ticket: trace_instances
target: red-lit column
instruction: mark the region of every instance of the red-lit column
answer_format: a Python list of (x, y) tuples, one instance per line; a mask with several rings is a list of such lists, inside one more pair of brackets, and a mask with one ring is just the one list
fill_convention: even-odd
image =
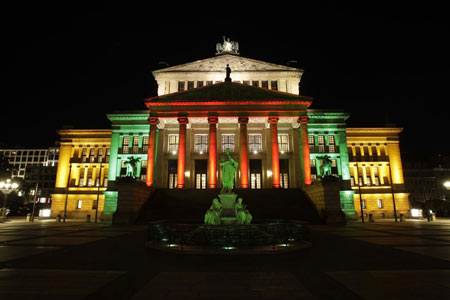
[(149, 117), (148, 120), (150, 124), (149, 137), (148, 155), (147, 162), (146, 186), (151, 186), (153, 185), (154, 177), (155, 156), (156, 146), (156, 133), (157, 125), (159, 121), (157, 117)]
[(304, 182), (306, 185), (310, 185), (312, 183), (311, 178), (310, 155), (309, 145), (308, 140), (308, 132), (307, 127), (308, 117), (306, 116), (300, 116), (297, 122), (300, 123), (300, 133), (301, 145), (302, 161), (304, 177)]
[(240, 170), (241, 188), (248, 188), (249, 184), (248, 175), (248, 153), (247, 130), (247, 124), (249, 120), (249, 118), (245, 116), (241, 116), (237, 119), (240, 125), (240, 144), (239, 149), (240, 149), (239, 153), (240, 161)]
[(188, 122), (188, 118), (183, 116), (182, 117), (178, 117), (179, 127), (179, 133), (178, 156), (178, 163), (177, 170), (178, 174), (177, 179), (177, 188), (181, 189), (184, 187), (185, 175), (185, 171), (186, 149), (186, 126)]
[(278, 141), (277, 125), (279, 118), (275, 116), (270, 116), (268, 120), (270, 124), (271, 139), (272, 153), (272, 167), (273, 187), (276, 188), (280, 188), (280, 177), (279, 162)]
[(209, 176), (208, 180), (209, 188), (215, 189), (217, 185), (216, 181), (217, 165), (217, 132), (216, 125), (218, 122), (218, 116), (208, 116), (209, 130), (209, 155), (208, 166)]

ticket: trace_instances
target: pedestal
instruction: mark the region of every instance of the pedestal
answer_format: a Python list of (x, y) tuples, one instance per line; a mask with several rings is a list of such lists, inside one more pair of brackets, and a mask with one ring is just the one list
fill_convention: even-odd
[(220, 217), (222, 225), (223, 224), (233, 224), (236, 220), (237, 219), (234, 212), (234, 205), (236, 201), (236, 199), (238, 195), (233, 193), (225, 194), (224, 192), (223, 194), (219, 194), (218, 196), (222, 205), (222, 211)]

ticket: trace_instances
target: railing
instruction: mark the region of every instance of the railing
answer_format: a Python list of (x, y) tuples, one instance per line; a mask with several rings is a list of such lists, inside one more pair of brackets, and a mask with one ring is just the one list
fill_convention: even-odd
[(321, 145), (317, 146), (309, 145), (310, 153), (339, 153), (340, 149), (339, 150), (339, 146), (329, 146)]
[(349, 155), (349, 161), (352, 162), (385, 162), (389, 161), (389, 157), (386, 155), (377, 155), (373, 156), (367, 155), (363, 156), (359, 155), (352, 156), (354, 155)]
[(206, 249), (230, 249), (234, 248), (245, 249), (261, 246), (272, 246), (274, 250), (276, 246), (286, 245), (308, 240), (309, 234), (307, 223), (293, 220), (267, 220), (261, 223), (236, 225), (215, 225), (195, 224), (184, 222), (177, 223), (172, 221), (158, 221), (149, 223), (149, 233), (148, 240), (164, 246), (171, 247), (195, 246), (199, 246)]

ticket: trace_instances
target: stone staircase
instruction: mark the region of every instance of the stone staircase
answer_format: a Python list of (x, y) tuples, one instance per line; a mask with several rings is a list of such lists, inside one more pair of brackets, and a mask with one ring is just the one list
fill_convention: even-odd
[[(243, 198), (243, 204), (247, 205), (247, 208), (253, 216), (253, 223), (257, 222), (264, 219), (289, 219), (302, 221), (306, 221), (312, 224), (318, 224), (322, 222), (315, 206), (304, 192), (300, 189), (282, 189), (242, 190), (236, 189), (234, 192), (239, 196)], [(177, 190), (159, 189), (154, 192), (143, 207), (137, 220), (137, 224), (143, 224), (149, 221), (162, 220), (173, 220), (203, 223), (205, 213), (212, 203), (212, 199), (219, 194), (220, 190)]]

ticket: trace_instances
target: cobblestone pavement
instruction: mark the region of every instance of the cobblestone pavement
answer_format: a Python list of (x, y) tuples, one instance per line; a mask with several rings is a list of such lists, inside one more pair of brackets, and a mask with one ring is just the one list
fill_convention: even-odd
[(89, 223), (42, 221), (31, 223), (17, 221), (0, 224), (0, 299), (225, 299), (433, 299), (450, 299), (450, 220), (438, 220), (434, 222), (408, 220), (402, 223), (396, 223), (391, 220), (336, 226), (316, 225), (311, 227), (312, 247), (298, 252), (278, 255), (182, 255), (151, 250), (144, 246), (147, 232), (145, 226), (129, 226), (117, 227), (107, 223)]

